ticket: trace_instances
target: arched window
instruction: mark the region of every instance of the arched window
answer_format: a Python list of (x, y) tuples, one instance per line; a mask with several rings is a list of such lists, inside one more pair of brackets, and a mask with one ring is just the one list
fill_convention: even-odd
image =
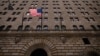
[(79, 25), (80, 30), (84, 30), (84, 26), (83, 25)]
[(48, 30), (48, 26), (46, 25), (44, 25), (43, 28), (43, 30)]
[(42, 26), (41, 28), (41, 25), (37, 25), (36, 30), (41, 30)]
[(73, 29), (76, 30), (78, 30), (78, 27), (75, 25), (73, 25)]
[(64, 25), (62, 25), (61, 28), (61, 30), (66, 30), (66, 26)]
[(58, 17), (55, 17), (54, 20), (57, 21), (58, 21)]
[(93, 25), (89, 25), (91, 26), (93, 30), (97, 30), (95, 26)]
[(97, 25), (97, 26), (100, 31), (100, 25)]
[(5, 30), (7, 31), (11, 29), (9, 28), (13, 27), (10, 25), (9, 24)]
[(30, 26), (28, 25), (26, 25), (24, 30), (26, 31), (30, 30)]
[(23, 28), (23, 26), (21, 25), (18, 26), (18, 31), (21, 31)]
[(1, 25), (0, 27), (0, 31), (2, 31), (5, 26), (6, 25)]
[(57, 25), (55, 25), (55, 30), (59, 30), (59, 26)]

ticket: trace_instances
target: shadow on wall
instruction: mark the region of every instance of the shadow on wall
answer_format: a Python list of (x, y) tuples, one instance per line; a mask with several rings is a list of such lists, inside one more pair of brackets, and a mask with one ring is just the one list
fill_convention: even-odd
[(97, 52), (93, 51), (89, 51), (87, 54), (87, 56), (100, 56), (100, 54)]

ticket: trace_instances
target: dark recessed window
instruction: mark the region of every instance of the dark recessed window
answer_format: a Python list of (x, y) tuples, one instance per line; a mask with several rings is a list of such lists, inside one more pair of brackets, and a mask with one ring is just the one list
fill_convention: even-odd
[(93, 21), (94, 21), (96, 20), (92, 17), (89, 18)]
[(61, 18), (60, 16), (60, 20), (63, 21), (64, 21), (62, 16)]
[(37, 25), (36, 30), (41, 30), (42, 29), (41, 25)]
[(7, 13), (8, 12), (3, 12), (3, 15), (6, 15)]
[(48, 17), (44, 17), (44, 21), (48, 21)]
[(60, 30), (60, 29), (58, 25), (55, 25), (55, 30)]
[(5, 7), (4, 10), (7, 10), (7, 7)]
[(14, 21), (18, 18), (15, 17), (11, 20)]
[(23, 28), (23, 26), (21, 25), (18, 26), (18, 31), (21, 31)]
[(88, 38), (82, 38), (82, 39), (85, 45), (86, 44), (90, 44), (90, 42)]
[(11, 17), (7, 17), (9, 18), (5, 21), (11, 21), (12, 18)]
[(27, 21), (27, 17), (25, 17), (24, 16), (23, 21)]
[(13, 12), (12, 15), (15, 15), (16, 13), (17, 12)]
[(58, 17), (53, 18), (56, 20), (54, 21), (58, 21)]
[(73, 17), (70, 17), (70, 21), (74, 21)]
[(66, 26), (64, 25), (62, 25), (61, 28), (61, 30), (66, 30)]
[(93, 30), (97, 30), (95, 26), (94, 25), (90, 25)]
[(5, 25), (1, 25), (0, 27), (0, 31), (4, 30)]
[(39, 17), (38, 21), (41, 21), (42, 17)]
[(75, 25), (73, 25), (73, 29), (76, 30), (78, 30), (78, 27)]
[(4, 4), (1, 4), (0, 6), (4, 6)]
[(17, 12), (17, 16), (18, 15), (22, 12)]
[(97, 26), (100, 31), (100, 25), (97, 25)]
[(1, 16), (0, 19), (2, 19)]
[(26, 25), (24, 30), (26, 31), (30, 30), (30, 26), (28, 25)]
[(88, 21), (90, 21), (88, 17), (86, 17), (84, 18)]
[(80, 30), (84, 30), (84, 26), (83, 25), (79, 25)]
[(43, 30), (48, 30), (48, 26), (46, 25), (44, 25), (43, 28)]
[(0, 12), (0, 16), (2, 13), (4, 12)]
[(8, 31), (10, 30), (12, 26), (10, 25), (9, 24), (5, 30)]
[(31, 21), (32, 19), (32, 17), (30, 17), (29, 16), (28, 21)]

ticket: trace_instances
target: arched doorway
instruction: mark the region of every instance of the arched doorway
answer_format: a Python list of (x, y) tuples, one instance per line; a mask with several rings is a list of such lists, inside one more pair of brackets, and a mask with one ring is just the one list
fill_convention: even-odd
[(32, 52), (30, 56), (48, 56), (46, 51), (45, 50), (41, 48), (38, 48)]

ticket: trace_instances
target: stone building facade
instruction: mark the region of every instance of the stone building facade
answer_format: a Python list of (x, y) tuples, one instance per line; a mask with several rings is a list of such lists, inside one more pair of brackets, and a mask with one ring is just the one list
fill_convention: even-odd
[[(1, 0), (0, 3), (0, 56), (100, 56), (100, 17), (100, 1), (98, 0)], [(40, 8), (42, 8), (43, 12), (41, 17), (34, 17), (29, 14), (30, 13), (29, 10), (31, 7)]]

